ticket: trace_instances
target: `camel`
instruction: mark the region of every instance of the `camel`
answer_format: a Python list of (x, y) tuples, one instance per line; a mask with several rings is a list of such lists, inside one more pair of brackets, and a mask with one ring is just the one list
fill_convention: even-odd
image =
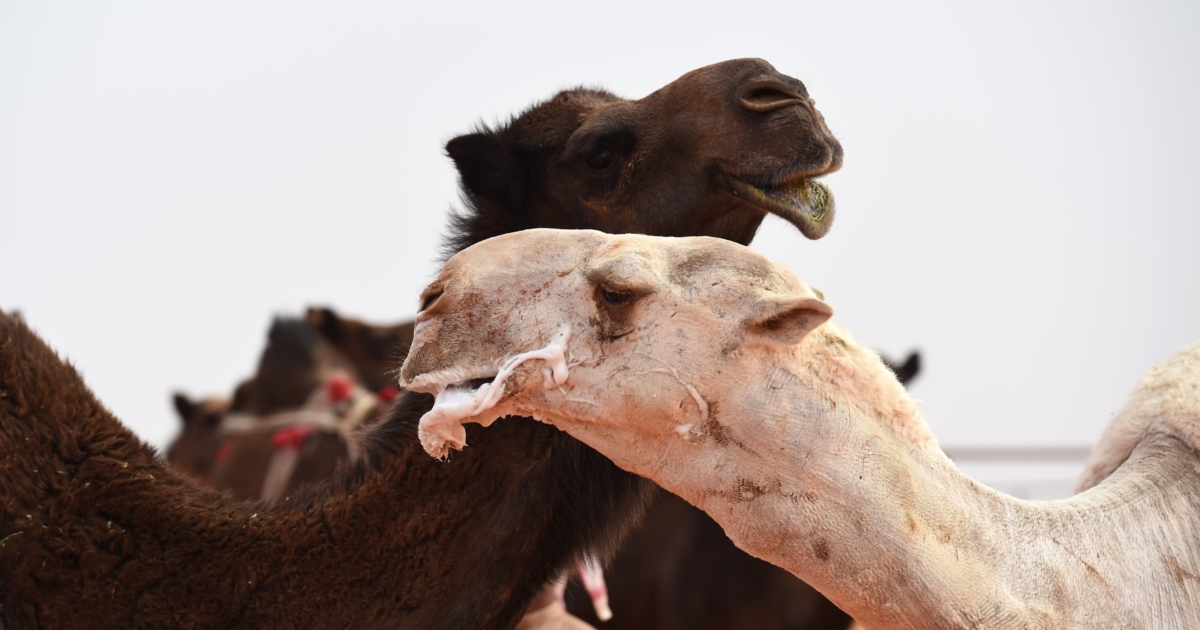
[(603, 90), (580, 88), (563, 91), (517, 116), (501, 128), (480, 127), (479, 131), (450, 139), (445, 148), (458, 170), (467, 208), (454, 214), (444, 250), (451, 254), (492, 236), (536, 227), (601, 230), (610, 233), (633, 232), (665, 236), (706, 235), (748, 244), (769, 212), (787, 220), (811, 240), (824, 236), (833, 224), (835, 205), (827, 186), (814, 178), (839, 169), (844, 155), (803, 83), (780, 73), (761, 59), (738, 59), (694, 70), (638, 101), (625, 100)]
[[(457, 466), (433, 465), (415, 448), (404, 410), (368, 437), (363, 462), (328, 485), (273, 502), (241, 502), (201, 488), (158, 458), (96, 400), (77, 373), (20, 322), (0, 313), (0, 548), (0, 626), (6, 628), (51, 627), (123, 628), (137, 627), (305, 628), (386, 626), (512, 628), (531, 599), (580, 543), (560, 531), (576, 531), (574, 517), (522, 509), (528, 487), (512, 487), (513, 470), (525, 471), (547, 445), (520, 428), (496, 446), (513, 447), (513, 435), (536, 452), (462, 459)], [(547, 624), (563, 621), (550, 614)]]
[[(573, 231), (537, 230), (491, 239), (454, 256), (424, 294), (413, 347), (402, 369), (402, 385), (437, 398), (418, 430), (427, 451), (438, 458), (476, 438), (463, 432), (462, 421), (487, 425), (509, 414), (540, 418), (595, 448), (625, 470), (648, 477), (708, 513), (741, 548), (806, 580), (868, 628), (1183, 628), (1200, 618), (1200, 425), (1200, 342), (1149, 370), (1107, 430), (1077, 496), (1056, 502), (1027, 502), (992, 491), (959, 472), (939, 448), (916, 404), (874, 353), (829, 321), (833, 311), (817, 293), (787, 269), (736, 243), (706, 238), (670, 239)], [(489, 317), (484, 335), (475, 323)]]
[[(275, 318), (255, 375), (240, 384), (231, 401), (215, 397), (195, 403), (182, 394), (175, 394), (174, 403), (183, 422), (182, 430), (165, 452), (168, 460), (203, 483), (219, 490), (231, 490), (237, 498), (261, 498), (270, 463), (276, 451), (276, 432), (287, 425), (304, 424), (318, 430), (307, 432), (295, 447), (301, 458), (288, 478), (274, 481), (281, 491), (332, 476), (338, 461), (348, 453), (348, 444), (333, 420), (315, 423), (310, 415), (292, 413), (306, 406), (312, 408), (313, 391), (349, 381), (341, 397), (365, 398), (366, 391), (352, 385), (361, 375), (386, 372), (371, 355), (401, 351), (388, 348), (388, 341), (404, 342), (391, 327), (368, 326), (355, 320), (339, 317), (331, 309), (310, 309), (305, 319)], [(338, 327), (356, 332), (338, 338), (339, 346), (324, 335), (331, 326), (317, 327), (312, 322), (335, 322)], [(363, 421), (383, 414), (387, 406), (383, 403), (358, 411)], [(397, 394), (394, 386), (382, 385), (380, 389), (389, 402)], [(332, 407), (328, 401), (320, 401), (322, 408)], [(360, 343), (371, 347), (355, 348)]]
[[(309, 308), (303, 320), (275, 319), (256, 374), (238, 387), (253, 394), (242, 399), (275, 401), (294, 399), (307, 387), (319, 383), (300, 409), (267, 408), (268, 415), (246, 414), (247, 404), (231, 415), (229, 400), (213, 398), (196, 403), (177, 393), (174, 400), (185, 427), (167, 453), (167, 459), (203, 484), (242, 499), (269, 499), (295, 494), (304, 486), (334, 477), (338, 464), (353, 459), (354, 443), (348, 432), (374, 418), (398, 394), (387, 375), (387, 357), (403, 356), (411, 341), (412, 324), (374, 326), (341, 316), (328, 308)], [(585, 630), (591, 627), (569, 614), (558, 597), (535, 603), (517, 628), (548, 630)], [(377, 375), (363, 383), (354, 382), (347, 371), (348, 364), (354, 375)], [(250, 384), (263, 383), (264, 390), (249, 390)]]
[[(784, 571), (745, 554), (730, 543), (718, 525), (694, 507), (667, 493), (660, 493), (641, 527), (631, 536), (614, 559), (608, 582), (617, 616), (605, 624), (605, 628), (657, 628), (666, 622), (698, 629), (762, 628), (782, 621), (789, 628), (845, 628), (849, 618), (810, 587)], [(302, 415), (283, 410), (236, 433), (217, 432), (228, 411), (228, 401), (214, 398), (196, 404), (180, 394), (174, 398), (185, 427), (169, 451), (166, 458), (207, 485), (247, 500), (291, 495), (307, 484), (334, 477), (337, 463), (348, 458), (348, 445), (341, 432), (314, 425)], [(330, 353), (320, 351), (320, 343), (297, 343), (308, 336), (279, 334), (281, 320), (277, 320), (266, 355), (282, 354), (281, 344), (293, 342), (292, 354), (305, 356), (294, 360), (314, 372), (324, 372)], [(603, 622), (592, 597), (573, 588), (566, 600), (574, 614), (595, 625)], [(310, 309), (304, 320), (314, 325), (314, 317), (357, 325), (357, 321), (340, 317), (328, 309)], [(291, 388), (287, 380), (264, 375), (261, 381)], [(288, 371), (306, 384), (317, 379), (301, 371)], [(542, 616), (555, 610), (556, 600), (546, 599)], [(197, 461), (206, 464), (201, 474), (192, 470)], [(269, 417), (285, 421), (291, 416), (297, 423), (282, 425)], [(359, 373), (366, 372), (360, 362), (354, 361)], [(281, 469), (287, 478), (278, 479)]]
[[(458, 170), (468, 211), (455, 217), (447, 254), (500, 233), (535, 227), (582, 228), (667, 235), (712, 235), (748, 244), (767, 211), (790, 221), (810, 238), (820, 238), (833, 223), (833, 203), (824, 210), (796, 211), (806, 198), (830, 198), (824, 188), (796, 189), (784, 204), (782, 190), (757, 189), (753, 186), (770, 182), (768, 163), (780, 139), (744, 125), (756, 115), (809, 97), (802, 83), (776, 74), (762, 61), (740, 60), (717, 65), (703, 71), (721, 70), (691, 83), (685, 77), (641, 101), (630, 102), (603, 91), (577, 89), (561, 93), (497, 129), (489, 128), (454, 138), (446, 147)], [(790, 610), (822, 609), (829, 604), (800, 583), (757, 591), (752, 598), (737, 598), (717, 585), (722, 574), (706, 582), (694, 571), (683, 572), (678, 561), (684, 557), (708, 556), (710, 566), (736, 570), (749, 581), (775, 581), (776, 569), (745, 556), (726, 540), (715, 539), (681, 553), (675, 560), (662, 560), (662, 547), (648, 546), (671, 577), (646, 585), (643, 567), (655, 561), (647, 557), (618, 554), (613, 569), (630, 568), (611, 582), (616, 619), (605, 627), (635, 628), (648, 619), (670, 619), (680, 627), (701, 628), (743, 615), (788, 617)], [(717, 118), (683, 107), (662, 108), (656, 103), (702, 92), (698, 105), (707, 110), (714, 107), (710, 96), (721, 94), (741, 107), (723, 111), (718, 125), (730, 134), (721, 138), (696, 124)], [(666, 600), (646, 601), (647, 594), (685, 590), (713, 605), (706, 607), (680, 606)], [(691, 514), (668, 513), (663, 516), (683, 528), (705, 530), (714, 526), (703, 513), (685, 507)], [(591, 601), (572, 589), (567, 601), (572, 613), (599, 622), (590, 612)], [(721, 158), (713, 151), (729, 140), (744, 145), (735, 161)], [(831, 169), (841, 162), (841, 149), (829, 135), (821, 142), (831, 142)], [(670, 225), (682, 211), (693, 217), (686, 232)], [(914, 373), (919, 367), (919, 355), (896, 367)], [(785, 627), (846, 627), (841, 620), (812, 626), (803, 622)], [(800, 152), (793, 157), (823, 164), (824, 158)], [(629, 545), (653, 544), (634, 533)], [(730, 120), (726, 114), (740, 114), (751, 118)], [(747, 177), (747, 166), (761, 175)], [(656, 519), (656, 504), (647, 518)], [(754, 620), (746, 627), (763, 627)], [(730, 82), (737, 73), (746, 78)], [(808, 151), (825, 151), (817, 145)]]
[(341, 316), (329, 307), (309, 307), (304, 319), (314, 329), (330, 344), (354, 365), (360, 382), (371, 392), (385, 392), (385, 398), (399, 393), (388, 391), (395, 386), (394, 370), (402, 361), (411, 343), (413, 330), (413, 322), (404, 322), (394, 325), (371, 325), (356, 319)]
[(210, 397), (194, 401), (185, 394), (176, 392), (173, 396), (173, 403), (182, 423), (181, 432), (167, 449), (166, 458), (181, 470), (202, 482), (206, 480), (211, 471), (220, 441), (217, 433), (221, 422), (230, 411), (231, 400), (219, 397)]
[[(467, 208), (455, 215), (446, 248), (450, 252), (498, 233), (536, 226), (593, 227), (614, 231), (680, 235), (708, 234), (748, 243), (767, 212), (784, 217), (812, 239), (826, 233), (835, 214), (831, 195), (815, 177), (840, 167), (843, 150), (826, 128), (804, 85), (760, 60), (735, 60), (694, 71), (642, 100), (630, 101), (600, 90), (578, 89), (564, 91), (524, 112), (505, 125), (459, 136), (446, 145), (458, 170)], [(261, 489), (271, 438), (260, 435), (254, 443), (230, 452), (227, 469), (240, 460), (257, 462), (246, 476), (259, 479), (242, 484), (246, 491)], [(305, 318), (329, 340), (330, 317), (313, 308)], [(738, 553), (728, 541), (713, 540), (711, 546), (693, 550), (722, 557)], [(700, 512), (692, 511), (688, 525), (709, 529), (711, 522)], [(800, 583), (783, 600), (816, 595)], [(571, 602), (573, 610), (584, 614), (592, 603), (584, 598)], [(756, 570), (774, 573), (774, 568), (757, 564)], [(762, 608), (755, 602), (739, 602), (746, 607)], [(289, 401), (295, 405), (304, 395), (297, 393)]]
[[(0, 525), (0, 590), (6, 627), (26, 627), (35, 615), (45, 625), (117, 626), (121, 625), (303, 626), (407, 623), (416, 626), (512, 628), (535, 596), (586, 551), (609, 554), (640, 514), (653, 487), (574, 439), (532, 419), (517, 419), (473, 439), (484, 447), (439, 463), (425, 456), (414, 434), (433, 397), (412, 392), (401, 395), (391, 413), (365, 433), (361, 460), (328, 484), (270, 503), (234, 503), (201, 489), (163, 465), (97, 403), (74, 373), (24, 327), (3, 317), (0, 388), (7, 392), (0, 415), (1, 495), (7, 500)], [(734, 60), (694, 71), (639, 101), (625, 101), (595, 90), (567, 91), (512, 121), (504, 138), (526, 141), (511, 147), (481, 131), (482, 143), (448, 149), (456, 159), (507, 162), (489, 146), (537, 160), (551, 155), (550, 169), (575, 168), (586, 196), (603, 203), (576, 207), (580, 225), (665, 234), (704, 233), (748, 242), (767, 212), (779, 213), (813, 237), (827, 229), (834, 208), (827, 189), (813, 179), (840, 166), (841, 151), (799, 81), (778, 73), (762, 60)], [(529, 210), (502, 222), (486, 195), (522, 180), (507, 177), (491, 188), (461, 171), (470, 202), (446, 241), (451, 251), (497, 230), (517, 229), (531, 218), (560, 220), (534, 211), (530, 181), (505, 198)], [(670, 183), (630, 189), (629, 182), (648, 173), (676, 170), (682, 160), (698, 173), (689, 180), (705, 188), (688, 207), (684, 188)]]

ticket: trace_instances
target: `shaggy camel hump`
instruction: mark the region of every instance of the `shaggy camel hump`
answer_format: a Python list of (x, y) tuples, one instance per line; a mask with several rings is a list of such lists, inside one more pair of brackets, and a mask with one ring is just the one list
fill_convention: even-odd
[[(1200, 607), (1200, 461), (1195, 440), (1200, 424), (1200, 343), (1149, 371), (1116, 424), (1131, 427), (1127, 456), (1101, 484), (1069, 500), (1025, 502), (987, 488), (962, 474), (940, 450), (917, 406), (878, 357), (829, 320), (833, 309), (792, 272), (739, 245), (704, 240), (540, 230), (498, 238), (457, 255), (429, 289), (411, 353), (401, 373), (409, 388), (440, 395), (429, 420), (489, 424), (509, 415), (528, 415), (553, 424), (599, 451), (623, 469), (645, 476), (708, 513), (739, 547), (802, 578), (872, 630), (943, 628), (1179, 628), (1195, 626)], [(466, 346), (471, 323), (487, 316), (494, 331)], [(504, 248), (548, 253), (535, 259), (495, 257)], [(445, 391), (476, 404), (441, 407)]]
[(1113, 416), (1089, 458), (1076, 489), (1079, 493), (1097, 485), (1119, 466), (1126, 461), (1133, 449), (1148, 433), (1159, 432), (1179, 438), (1196, 450), (1200, 452), (1200, 342), (1196, 342), (1158, 364), (1145, 373), (1121, 409)]

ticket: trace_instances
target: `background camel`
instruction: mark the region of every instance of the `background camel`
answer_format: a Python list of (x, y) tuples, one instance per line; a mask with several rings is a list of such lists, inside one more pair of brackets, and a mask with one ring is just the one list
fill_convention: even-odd
[[(277, 318), (272, 324), (254, 376), (239, 384), (232, 403), (212, 398), (195, 405), (180, 393), (174, 398), (184, 426), (166, 453), (168, 460), (217, 490), (231, 490), (237, 498), (263, 498), (263, 487), (274, 485), (282, 496), (308, 483), (331, 478), (338, 462), (352, 451), (346, 432), (382, 414), (397, 392), (388, 381), (387, 357), (400, 357), (411, 339), (411, 325), (375, 326), (340, 316), (329, 308), (310, 308), (303, 319)], [(295, 448), (299, 457), (286, 479), (266, 482), (271, 463), (281, 448)], [(292, 413), (303, 409), (329, 412), (330, 418)], [(300, 435), (295, 429), (306, 426), (312, 429)], [(290, 436), (278, 436), (284, 428), (292, 432)], [(381, 396), (377, 405), (370, 397)], [(358, 403), (351, 410), (347, 402)]]
[(167, 459), (183, 472), (204, 482), (210, 473), (220, 441), (218, 435), (219, 426), (230, 410), (230, 400), (219, 397), (210, 397), (195, 401), (180, 392), (173, 395), (173, 404), (179, 416), (181, 424), (180, 433), (168, 448), (165, 455)]
[[(960, 473), (939, 449), (915, 403), (876, 356), (829, 322), (833, 310), (792, 272), (747, 249), (715, 239), (662, 239), (566, 231), (538, 230), (491, 240), (454, 257), (427, 291), (414, 345), (401, 374), (407, 387), (437, 394), (439, 403), (422, 423), (423, 441), (434, 456), (455, 443), (454, 419), (487, 424), (507, 414), (533, 414), (598, 448), (625, 469), (648, 476), (712, 515), (739, 546), (800, 576), (870, 628), (1025, 628), (1189, 627), (1200, 614), (1200, 553), (1195, 544), (1200, 520), (1200, 342), (1149, 371), (1108, 430), (1083, 485), (1105, 480), (1070, 500), (1026, 502), (990, 490)], [(495, 317), (493, 333), (467, 350), (460, 344), (482, 312)], [(518, 251), (539, 251), (536, 260), (513, 254)]]

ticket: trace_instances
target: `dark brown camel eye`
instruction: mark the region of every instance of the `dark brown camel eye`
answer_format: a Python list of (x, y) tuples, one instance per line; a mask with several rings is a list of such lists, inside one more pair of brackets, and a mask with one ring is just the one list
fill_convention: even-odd
[(614, 160), (613, 154), (607, 150), (600, 150), (587, 159), (586, 164), (591, 168), (595, 170), (605, 170), (611, 165)]
[(621, 291), (605, 288), (601, 290), (601, 297), (605, 303), (611, 306), (620, 306), (629, 302), (633, 296), (632, 292), (625, 291)]
[(426, 311), (441, 297), (443, 293), (442, 291), (438, 291), (425, 297), (422, 304), (420, 311)]

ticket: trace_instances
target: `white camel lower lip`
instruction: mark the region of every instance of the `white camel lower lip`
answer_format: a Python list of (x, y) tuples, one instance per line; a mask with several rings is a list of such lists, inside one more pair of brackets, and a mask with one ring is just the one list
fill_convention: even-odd
[(571, 331), (569, 324), (563, 323), (544, 348), (518, 354), (506, 360), (489, 382), (478, 382), (487, 378), (486, 373), (463, 379), (464, 371), (459, 368), (452, 368), (438, 373), (423, 375), (410, 384), (410, 389), (432, 392), (436, 394), (434, 407), (421, 418), (418, 429), (418, 436), (425, 451), (435, 458), (446, 458), (450, 449), (461, 450), (467, 443), (463, 422), (472, 421), (487, 425), (497, 417), (482, 416), (499, 402), (505, 393), (506, 381), (519, 365), (529, 360), (540, 359), (547, 363), (543, 371), (545, 388), (551, 389), (565, 383), (569, 375), (565, 354)]

